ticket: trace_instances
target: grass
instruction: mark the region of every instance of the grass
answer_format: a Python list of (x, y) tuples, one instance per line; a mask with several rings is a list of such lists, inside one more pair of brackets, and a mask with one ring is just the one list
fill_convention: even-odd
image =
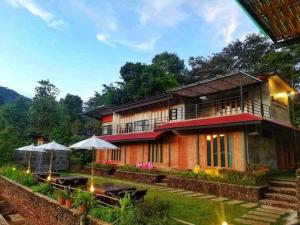
[(279, 179), (288, 179), (295, 180), (296, 178), (296, 176), (295, 171), (288, 171), (286, 172), (276, 172), (270, 176), (272, 177), (270, 178)]
[[(198, 225), (221, 225), (224, 220), (229, 224), (233, 224), (237, 225), (234, 221), (235, 218), (241, 218), (241, 216), (250, 210), (239, 206), (231, 206), (224, 203), (220, 203), (214, 202), (210, 200), (204, 199), (198, 199), (194, 197), (188, 197), (173, 193), (163, 191), (148, 189), (146, 198), (151, 198), (158, 197), (163, 200), (170, 201), (170, 216), (192, 223)], [(101, 185), (104, 183), (112, 183), (119, 186), (128, 186), (128, 185), (137, 187), (139, 189), (143, 189), (147, 188), (146, 185), (138, 183), (128, 181), (96, 176), (94, 179), (96, 185)], [(273, 225), (283, 225), (285, 221), (281, 218)], [(169, 225), (181, 225), (177, 223), (172, 221)], [(91, 176), (80, 174), (74, 174), (77, 175), (89, 177)], [(68, 173), (64, 174), (68, 176)]]

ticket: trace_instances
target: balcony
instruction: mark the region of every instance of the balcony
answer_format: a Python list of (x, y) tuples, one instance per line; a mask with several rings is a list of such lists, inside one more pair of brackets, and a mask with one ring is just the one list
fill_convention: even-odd
[(226, 98), (214, 100), (204, 100), (200, 103), (192, 104), (186, 104), (185, 107), (179, 108), (171, 109), (169, 113), (169, 117), (157, 118), (154, 119), (134, 121), (129, 123), (120, 124), (103, 126), (102, 131), (102, 135), (110, 135), (121, 134), (136, 133), (153, 131), (160, 126), (165, 124), (174, 122), (179, 121), (195, 119), (201, 118), (216, 117), (247, 113), (269, 119), (271, 118), (270, 106), (263, 104), (259, 101), (254, 99), (245, 98), (241, 101), (240, 97), (229, 97), (231, 98)]

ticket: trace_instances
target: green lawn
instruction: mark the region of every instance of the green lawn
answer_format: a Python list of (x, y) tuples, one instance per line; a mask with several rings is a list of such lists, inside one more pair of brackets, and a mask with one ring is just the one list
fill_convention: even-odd
[(275, 172), (275, 173), (271, 175), (271, 178), (279, 179), (283, 179), (294, 180), (296, 179), (296, 176), (295, 171), (288, 171), (286, 172)]
[[(156, 197), (170, 202), (170, 216), (198, 225), (221, 225), (224, 220), (231, 224), (235, 224), (234, 221), (235, 218), (239, 218), (245, 213), (250, 210), (239, 206), (230, 206), (224, 203), (217, 203), (210, 200), (202, 199), (198, 199), (194, 197), (188, 197), (173, 193), (163, 191), (155, 190), (148, 189), (148, 192), (146, 198), (152, 198)], [(135, 186), (140, 189), (144, 189), (143, 184), (140, 184), (128, 181), (113, 179), (98, 176), (94, 178), (96, 185), (101, 185), (104, 183), (112, 183), (115, 185), (130, 185)], [(284, 224), (283, 220), (279, 220), (275, 225), (280, 225)], [(173, 222), (169, 224), (175, 225), (178, 223)], [(85, 176), (89, 177), (90, 176), (79, 174), (75, 174), (78, 175)]]

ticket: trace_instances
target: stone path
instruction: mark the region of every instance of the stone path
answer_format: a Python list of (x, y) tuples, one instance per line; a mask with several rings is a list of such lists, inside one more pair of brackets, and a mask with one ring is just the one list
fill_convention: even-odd
[[(270, 225), (276, 223), (276, 221), (281, 217), (292, 212), (289, 210), (265, 205), (261, 205), (259, 206), (256, 204), (257, 205), (250, 208), (252, 209), (242, 216), (242, 218), (235, 219), (235, 220), (238, 224), (253, 225)], [(290, 222), (296, 221), (295, 217), (289, 217), (291, 218), (287, 217), (288, 224), (291, 225), (295, 225), (293, 223), (289, 223)], [(248, 205), (252, 204), (255, 205), (252, 203), (248, 203)], [(242, 205), (240, 205), (245, 207), (246, 204)]]

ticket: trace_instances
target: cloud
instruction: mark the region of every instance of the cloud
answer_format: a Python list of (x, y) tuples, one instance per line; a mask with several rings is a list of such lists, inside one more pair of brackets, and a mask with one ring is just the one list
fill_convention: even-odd
[(32, 0), (7, 0), (7, 2), (11, 4), (13, 6), (19, 8), (21, 7), (27, 10), (28, 11), (33, 15), (38, 17), (44, 21), (48, 26), (53, 28), (56, 29), (61, 29), (68, 25), (67, 24), (66, 22), (62, 20), (57, 18), (51, 13), (43, 9)]
[(151, 40), (144, 42), (139, 43), (131, 42), (126, 40), (116, 39), (111, 39), (109, 36), (109, 35), (101, 33), (96, 36), (97, 40), (106, 45), (110, 47), (115, 47), (118, 45), (126, 47), (132, 49), (140, 51), (152, 51), (155, 47), (157, 40), (157, 38), (152, 38)]
[(104, 44), (105, 44), (111, 47), (115, 47), (115, 44), (113, 43), (109, 40), (109, 36), (105, 34), (98, 34), (96, 37), (98, 41), (99, 41)]
[(237, 29), (239, 24), (239, 19), (241, 11), (235, 3), (234, 1), (215, 0), (209, 1), (201, 1), (193, 0), (189, 2), (191, 7), (195, 13), (204, 19), (204, 21), (212, 26), (213, 29), (217, 31), (216, 34), (221, 35), (224, 39), (226, 44), (233, 40), (234, 33)]
[(104, 4), (104, 1), (100, 8), (96, 8), (96, 4), (92, 5), (89, 5), (83, 1), (75, 0), (73, 2), (72, 0), (72, 5), (78, 9), (78, 10), (84, 14), (97, 26), (111, 31), (115, 31), (118, 29), (118, 25), (117, 21), (114, 17), (113, 14), (113, 10), (110, 8), (109, 3)]
[(138, 13), (140, 17), (139, 19), (141, 24), (144, 26), (151, 24), (162, 26), (172, 26), (176, 25), (187, 18), (187, 13), (183, 11), (181, 7), (184, 2), (184, 0), (143, 0), (137, 10)]

